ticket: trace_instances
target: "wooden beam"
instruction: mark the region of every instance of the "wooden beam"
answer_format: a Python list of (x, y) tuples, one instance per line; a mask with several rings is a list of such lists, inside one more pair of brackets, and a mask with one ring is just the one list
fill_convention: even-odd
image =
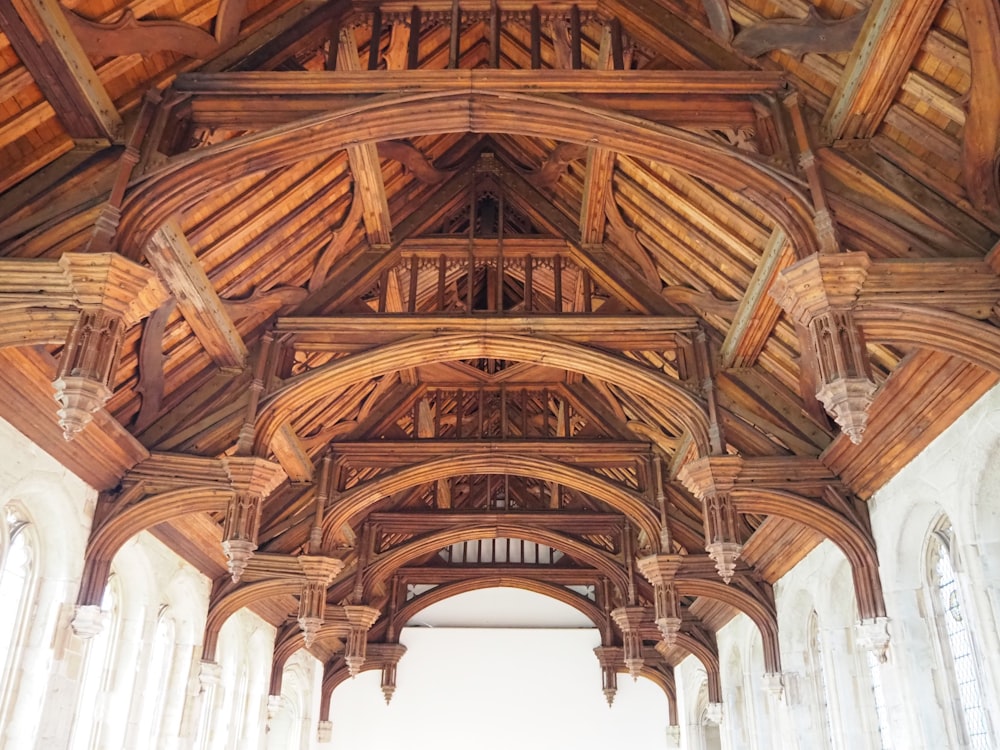
[(557, 513), (546, 512), (518, 511), (505, 512), (461, 511), (450, 510), (433, 512), (387, 512), (373, 513), (368, 517), (373, 526), (383, 533), (424, 533), (447, 528), (459, 528), (472, 525), (518, 524), (577, 534), (619, 534), (624, 526), (625, 517), (619, 514), (592, 512), (575, 512), (565, 511)]
[(0, 27), (70, 135), (76, 139), (105, 139), (119, 143), (124, 137), (123, 122), (109, 95), (72, 31), (57, 0), (0, 0)]
[(248, 350), (186, 238), (176, 219), (169, 221), (155, 232), (145, 250), (145, 256), (176, 298), (179, 310), (214, 362), (224, 368), (243, 369)]
[(337, 456), (346, 458), (355, 466), (376, 467), (395, 467), (412, 464), (447, 455), (477, 455), (503, 453), (512, 453), (546, 457), (570, 463), (596, 464), (604, 466), (633, 466), (635, 460), (650, 454), (650, 444), (646, 442), (602, 439), (586, 440), (577, 438), (559, 439), (513, 439), (495, 440), (465, 439), (459, 440), (422, 438), (407, 440), (377, 440), (357, 442), (337, 442), (335, 448)]
[(870, 8), (821, 125), (823, 136), (826, 140), (869, 138), (874, 135), (893, 101), (944, 0), (875, 0)]
[(768, 293), (777, 275), (796, 259), (783, 231), (775, 227), (764, 250), (762, 258), (756, 269), (738, 308), (732, 324), (728, 330), (720, 351), (721, 364), (723, 368), (752, 366), (769, 338), (781, 313), (781, 309)]
[[(607, 149), (596, 147), (588, 147), (579, 227), (581, 242), (588, 244), (598, 244), (604, 242), (606, 215), (605, 207), (612, 194), (612, 182), (615, 160), (615, 153)], [(597, 68), (603, 70), (610, 69), (613, 64), (611, 52), (611, 31), (609, 26), (605, 26), (601, 36)]]
[(543, 315), (530, 316), (446, 315), (413, 315), (374, 314), (368, 315), (307, 318), (303, 317), (282, 317), (276, 323), (276, 332), (293, 334), (292, 347), (307, 351), (349, 351), (377, 346), (412, 337), (461, 333), (484, 333), (510, 335), (533, 335), (548, 336), (621, 350), (645, 350), (670, 351), (678, 347), (677, 335), (691, 335), (697, 327), (697, 319), (677, 316)]
[[(390, 216), (380, 160), (376, 142), (368, 142), (346, 147), (352, 174), (359, 188), (355, 193), (361, 198), (363, 209), (363, 218), (369, 243), (374, 246), (385, 246), (391, 243), (392, 222)], [(345, 29), (340, 34), (337, 61), (338, 70), (342, 73), (360, 71), (360, 63), (353, 30)]]
[(286, 472), (290, 481), (305, 483), (313, 481), (313, 465), (307, 450), (290, 424), (286, 423), (279, 428), (270, 444), (278, 462)]

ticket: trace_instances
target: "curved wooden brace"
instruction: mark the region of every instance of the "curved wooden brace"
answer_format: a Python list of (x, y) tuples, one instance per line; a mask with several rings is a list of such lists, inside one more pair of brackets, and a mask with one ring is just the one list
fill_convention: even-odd
[(78, 310), (65, 308), (59, 309), (37, 308), (28, 307), (13, 309), (5, 306), (0, 309), (3, 315), (3, 326), (0, 330), (0, 348), (15, 346), (26, 346), (64, 343), (80, 314)]
[[(285, 636), (276, 642), (272, 660), (272, 667), (270, 679), (269, 695), (278, 695), (281, 691), (283, 669), (288, 660), (299, 650), (305, 647), (304, 632), (296, 625), (287, 629)], [(316, 633), (316, 642), (322, 642), (332, 636), (343, 640), (347, 637), (349, 629), (345, 622), (325, 622)]]
[(720, 663), (717, 650), (712, 649), (709, 645), (682, 630), (677, 634), (676, 645), (688, 651), (700, 661), (705, 669), (707, 678), (708, 701), (722, 703)]
[[(352, 675), (343, 660), (339, 660), (340, 664), (336, 670), (330, 671), (330, 664), (326, 668), (321, 688), (320, 721), (329, 721), (330, 705), (333, 693), (339, 685), (348, 680)], [(365, 661), (361, 666), (359, 672), (363, 672), (381, 669), (384, 665), (381, 660), (366, 657)]]
[(687, 596), (702, 596), (720, 601), (734, 607), (744, 613), (754, 622), (761, 634), (766, 672), (781, 672), (781, 665), (777, 618), (773, 606), (765, 603), (737, 586), (723, 583), (720, 579), (684, 578), (678, 577), (676, 581), (676, 587), (679, 594)]
[(859, 618), (864, 619), (884, 617), (886, 613), (875, 545), (870, 536), (847, 517), (823, 504), (789, 492), (766, 489), (737, 489), (730, 493), (737, 510), (742, 513), (758, 513), (776, 516), (796, 521), (824, 535), (840, 548), (850, 562), (856, 595)]
[(877, 342), (933, 349), (956, 356), (991, 371), (1000, 372), (1000, 329), (992, 325), (952, 312), (924, 306), (899, 304), (895, 305), (860, 305), (854, 313), (855, 319), (863, 329), (866, 338)]
[(385, 580), (397, 570), (412, 560), (460, 542), (501, 537), (516, 538), (549, 546), (573, 557), (604, 573), (623, 594), (628, 588), (628, 578), (626, 572), (614, 559), (582, 542), (555, 532), (523, 525), (500, 522), (496, 525), (460, 527), (428, 535), (392, 550), (370, 565), (364, 572), (365, 592), (369, 591), (374, 583)]
[(646, 503), (642, 495), (607, 479), (569, 465), (547, 458), (506, 454), (490, 454), (445, 457), (396, 470), (359, 485), (340, 495), (324, 519), (323, 528), (323, 544), (326, 549), (331, 548), (337, 531), (355, 515), (384, 498), (417, 485), (451, 477), (472, 474), (506, 474), (552, 481), (590, 495), (608, 504), (629, 518), (653, 540), (659, 539), (660, 524), (657, 514)]
[(142, 531), (181, 515), (200, 512), (213, 512), (225, 510), (227, 503), (233, 495), (233, 490), (214, 486), (196, 487), (154, 495), (137, 502), (105, 520), (92, 531), (86, 554), (77, 605), (99, 605), (106, 585), (112, 560), (123, 545), (131, 538)]
[(569, 100), (508, 91), (414, 91), (387, 97), (374, 97), (348, 107), (179, 157), (151, 176), (125, 199), (117, 242), (124, 253), (142, 251), (150, 237), (172, 214), (181, 213), (204, 195), (192, 196), (191, 182), (224, 189), (231, 183), (257, 171), (278, 169), (319, 153), (336, 151), (358, 143), (405, 139), (441, 133), (507, 133), (599, 147), (671, 166), (709, 182), (744, 194), (781, 226), (801, 259), (819, 251), (820, 246), (813, 220), (815, 211), (800, 185), (765, 162), (732, 148), (686, 131)]
[[(664, 693), (668, 702), (668, 724), (675, 727), (678, 723), (677, 714), (676, 686), (672, 674), (668, 674), (651, 667), (644, 665), (639, 671), (639, 675), (649, 680), (658, 686)], [(628, 670), (623, 667), (617, 670), (618, 674), (628, 674)]]
[(302, 582), (291, 579), (270, 579), (240, 585), (210, 603), (205, 629), (202, 657), (204, 661), (215, 661), (219, 633), (227, 620), (240, 609), (260, 600), (281, 595), (298, 595)]
[(503, 587), (514, 588), (543, 595), (571, 606), (593, 622), (596, 628), (602, 629), (604, 624), (604, 613), (597, 605), (563, 586), (536, 580), (509, 576), (489, 576), (470, 579), (436, 587), (413, 599), (397, 611), (394, 619), (399, 625), (396, 629), (397, 633), (410, 620), (427, 607), (457, 595), (482, 589)]
[(528, 336), (477, 333), (439, 335), (393, 343), (343, 358), (292, 379), (265, 401), (256, 422), (255, 453), (264, 456), (275, 433), (289, 416), (338, 388), (410, 367), (440, 362), (487, 357), (533, 362), (584, 374), (599, 380), (604, 380), (646, 397), (669, 411), (694, 439), (702, 456), (709, 452), (709, 423), (705, 404), (672, 378), (619, 357), (579, 344)]

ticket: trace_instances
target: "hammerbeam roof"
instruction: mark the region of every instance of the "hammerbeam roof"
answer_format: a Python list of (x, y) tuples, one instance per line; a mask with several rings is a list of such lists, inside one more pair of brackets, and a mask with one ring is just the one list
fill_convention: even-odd
[[(521, 538), (564, 555), (546, 580), (594, 586), (623, 577), (636, 553), (656, 551), (658, 526), (666, 519), (668, 548), (703, 566), (705, 483), (695, 466), (708, 455), (743, 460), (736, 489), (743, 588), (776, 580), (825, 534), (852, 554), (860, 603), (877, 615), (861, 499), (866, 498), (998, 379), (1000, 356), (996, 332), (997, 275), (1000, 24), (990, 1), (638, 0), (384, 3), (311, 1), (0, 0), (0, 311), (10, 323), (0, 335), (0, 413), (106, 495), (105, 514), (129, 529), (149, 528), (211, 576), (223, 575), (219, 525), (232, 492), (222, 460), (249, 453), (278, 463), (285, 476), (264, 503), (258, 542), (263, 555), (295, 555), (307, 548), (315, 506), (329, 506), (322, 539), (346, 560), (329, 598), (392, 601), (392, 579), (455, 584), (445, 551), (470, 540)], [(83, 299), (79, 254), (114, 253), (143, 267), (143, 314), (130, 311), (104, 405), (71, 443), (64, 440), (51, 387)], [(841, 259), (817, 266), (835, 312), (848, 309), (860, 360), (844, 367), (875, 390), (860, 445), (843, 435), (817, 396), (831, 378), (802, 264), (818, 254)], [(717, 628), (737, 606), (693, 588), (681, 592), (687, 618)], [(277, 624), (295, 612), (292, 591), (250, 603)], [(172, 516), (169, 503), (183, 496), (180, 479), (205, 488), (194, 513)], [(488, 580), (544, 578), (477, 558)], [(106, 525), (91, 542), (106, 555), (120, 543)], [(822, 522), (806, 524), (810, 501)]]

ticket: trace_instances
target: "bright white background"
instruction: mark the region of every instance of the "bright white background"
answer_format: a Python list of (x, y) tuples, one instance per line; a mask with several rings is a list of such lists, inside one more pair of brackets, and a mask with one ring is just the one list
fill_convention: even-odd
[[(426, 609), (416, 620), (425, 626), (405, 628), (400, 639), (408, 648), (398, 667), (397, 690), (390, 706), (386, 707), (380, 689), (380, 670), (367, 671), (337, 688), (332, 699), (333, 747), (337, 750), (438, 750), (469, 747), (478, 750), (600, 750), (625, 745), (656, 750), (664, 749), (668, 712), (666, 695), (650, 681), (619, 675), (619, 691), (613, 707), (609, 709), (601, 689), (601, 673), (593, 648), (601, 642), (596, 629), (564, 626), (579, 620), (579, 614), (563, 604), (524, 592), (494, 589), (466, 594)], [(477, 623), (504, 617), (510, 623), (512, 611), (522, 615), (512, 621), (527, 622), (533, 618), (546, 629), (484, 628)], [(466, 627), (445, 627), (435, 623), (462, 623)]]

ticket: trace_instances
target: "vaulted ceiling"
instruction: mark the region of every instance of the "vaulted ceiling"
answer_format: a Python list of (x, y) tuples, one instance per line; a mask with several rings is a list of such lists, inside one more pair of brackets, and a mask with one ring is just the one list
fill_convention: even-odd
[(995, 0), (774, 1), (400, 2), (3, 0), (0, 13), (0, 297), (0, 414), (101, 491), (79, 604), (97, 605), (113, 554), (130, 535), (147, 528), (215, 581), (205, 658), (226, 616), (247, 605), (280, 628), (275, 671), (304, 640), (327, 665), (327, 692), (352, 671), (395, 664), (399, 628), (421, 607), (462, 590), (512, 584), (571, 602), (601, 627), (606, 689), (618, 668), (644, 672), (672, 692), (672, 664), (694, 652), (719, 682), (713, 632), (741, 610), (760, 626), (769, 671), (779, 671), (772, 584), (825, 536), (843, 548), (853, 568), (861, 619), (885, 616), (865, 500), (997, 380), (1000, 112), (1000, 16)]

